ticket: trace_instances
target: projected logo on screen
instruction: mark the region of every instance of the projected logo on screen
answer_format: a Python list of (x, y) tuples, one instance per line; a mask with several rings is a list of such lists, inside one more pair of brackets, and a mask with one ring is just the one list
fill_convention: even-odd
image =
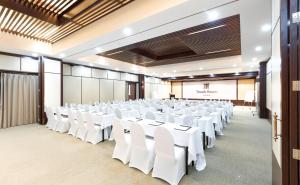
[(210, 83), (204, 83), (203, 85), (203, 89), (201, 90), (196, 90), (196, 92), (203, 95), (204, 96), (210, 96), (211, 94), (218, 93), (217, 91), (209, 90), (210, 85), (208, 84)]

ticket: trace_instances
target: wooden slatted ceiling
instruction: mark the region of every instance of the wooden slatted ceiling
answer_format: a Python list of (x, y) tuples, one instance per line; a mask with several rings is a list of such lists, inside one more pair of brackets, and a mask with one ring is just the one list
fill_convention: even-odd
[[(1, 31), (25, 37), (50, 43), (54, 43), (82, 28), (94, 22), (124, 6), (134, 1), (134, 0), (59, 0), (22, 0), (14, 1), (18, 6), (19, 10), (25, 7), (30, 11), (33, 10), (42, 10), (38, 13), (44, 13), (44, 16), (51, 16), (59, 18), (63, 18), (62, 21), (57, 23), (58, 25), (45, 21), (48, 18), (30, 16), (30, 14), (20, 12), (12, 8), (12, 5), (5, 7), (7, 0), (4, 0), (0, 5), (0, 25)], [(81, 11), (72, 11), (81, 3), (86, 3), (89, 5)], [(76, 12), (75, 15), (71, 13)]]
[(99, 54), (101, 56), (148, 67), (153, 66), (200, 60), (214, 58), (224, 57), (228, 56), (241, 55), (240, 20), (239, 15), (233, 16), (211, 22), (161, 36), (123, 47), (119, 48)]

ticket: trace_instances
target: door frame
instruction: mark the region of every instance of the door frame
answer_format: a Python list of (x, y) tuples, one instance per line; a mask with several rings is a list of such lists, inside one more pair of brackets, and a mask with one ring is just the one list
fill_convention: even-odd
[(292, 12), (296, 12), (299, 11), (299, 0), (281, 0), (280, 21), (280, 34), (281, 63), (281, 81), (282, 89), (281, 87), (282, 95), (282, 131), (281, 135), (282, 139), (282, 184), (285, 185), (299, 184), (299, 161), (292, 159), (292, 148), (299, 148), (299, 140), (298, 136), (300, 132), (298, 127), (299, 121), (299, 107), (300, 105), (298, 97), (298, 92), (292, 91), (292, 84), (294, 80), (299, 80), (299, 68), (300, 66), (298, 54), (299, 50), (299, 41), (298, 37), (299, 33), (299, 24), (294, 24), (292, 23), (288, 24), (291, 17)]

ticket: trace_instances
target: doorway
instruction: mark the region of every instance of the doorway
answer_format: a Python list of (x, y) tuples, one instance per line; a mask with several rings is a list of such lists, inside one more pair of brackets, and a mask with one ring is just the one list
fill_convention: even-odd
[(136, 100), (136, 96), (137, 98), (136, 93), (136, 89), (137, 87), (135, 82), (127, 82), (128, 91), (128, 95), (126, 96), (128, 96), (128, 100)]

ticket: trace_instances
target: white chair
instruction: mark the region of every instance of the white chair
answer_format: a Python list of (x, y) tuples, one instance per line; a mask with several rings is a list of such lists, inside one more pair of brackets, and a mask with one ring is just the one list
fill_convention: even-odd
[(175, 123), (175, 118), (173, 114), (169, 114), (168, 118), (168, 122), (173, 123)]
[(84, 141), (86, 139), (87, 131), (88, 131), (87, 128), (87, 123), (86, 125), (85, 120), (83, 114), (84, 113), (78, 112), (77, 113), (77, 120), (79, 124), (79, 126), (76, 136), (76, 138), (78, 138)]
[(138, 124), (137, 123), (133, 123), (132, 122), (130, 131), (131, 141), (131, 153), (130, 158), (129, 167), (133, 167), (138, 169), (147, 174), (150, 172), (153, 167), (154, 163), (154, 156), (155, 158), (154, 151), (154, 141), (151, 139), (146, 139), (145, 136), (143, 128)]
[(194, 117), (190, 115), (185, 115), (183, 118), (182, 124), (185, 126), (193, 126)]
[(155, 120), (155, 114), (153, 112), (149, 111), (148, 111), (145, 116), (146, 119)]
[(59, 109), (56, 110), (58, 111), (56, 111), (58, 123), (55, 129), (58, 132), (63, 133), (68, 132), (70, 128), (70, 124), (68, 118), (66, 118), (62, 117), (61, 113)]
[(124, 164), (127, 164), (129, 162), (130, 154), (130, 150), (131, 142), (130, 135), (124, 133), (124, 129), (119, 119), (114, 119), (113, 124), (113, 133), (115, 141), (116, 142), (112, 157), (113, 158), (121, 160)]
[(99, 126), (94, 125), (94, 121), (92, 116), (91, 114), (87, 114), (86, 118), (87, 130), (86, 141), (92, 143), (92, 144), (96, 144), (100, 142), (100, 141), (105, 138), (102, 138), (102, 136), (101, 127)]
[(124, 118), (122, 117), (122, 113), (119, 108), (115, 108), (117, 109), (114, 109), (115, 116), (119, 119), (120, 119)]
[(68, 132), (68, 134), (73, 136), (76, 137), (76, 135), (80, 125), (79, 126), (79, 121), (77, 121), (75, 117), (73, 112), (70, 110), (68, 110), (68, 115), (70, 124), (70, 128)]
[(167, 128), (163, 127), (158, 127), (155, 132), (154, 134), (155, 146), (155, 156), (156, 154), (152, 176), (153, 177), (155, 177), (160, 178), (166, 181), (170, 184), (172, 185), (176, 185), (178, 184), (185, 173), (185, 153), (183, 148), (178, 147), (174, 146), (174, 140), (172, 135)]
[(52, 130), (54, 130), (56, 127), (58, 121), (56, 116), (55, 116), (53, 111), (52, 108), (50, 108), (50, 107), (46, 109), (46, 113), (48, 121), (46, 127), (47, 127)]

